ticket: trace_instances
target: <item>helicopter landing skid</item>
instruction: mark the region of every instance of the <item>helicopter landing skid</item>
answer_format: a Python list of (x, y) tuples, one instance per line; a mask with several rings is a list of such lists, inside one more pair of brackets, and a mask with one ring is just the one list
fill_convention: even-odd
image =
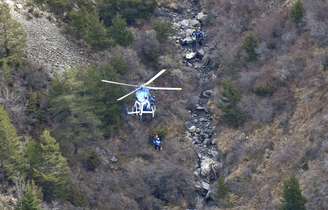
[(141, 117), (145, 114), (151, 114), (153, 119), (155, 116), (155, 110), (157, 109), (152, 109), (154, 110), (146, 111), (133, 111), (129, 112), (128, 110), (127, 114), (130, 115), (135, 115), (140, 117), (141, 120), (143, 118)]

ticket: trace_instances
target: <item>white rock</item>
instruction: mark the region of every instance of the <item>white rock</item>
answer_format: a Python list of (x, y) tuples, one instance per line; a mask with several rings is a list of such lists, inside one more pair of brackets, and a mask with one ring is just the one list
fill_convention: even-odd
[(198, 52), (202, 57), (203, 55), (204, 57), (205, 53), (204, 49), (199, 49)]
[(193, 19), (189, 20), (189, 25), (193, 27), (199, 26), (200, 24), (200, 22), (196, 19)]
[(194, 133), (196, 130), (196, 126), (192, 125), (194, 126), (192, 126), (188, 128), (189, 132)]
[(202, 12), (201, 12), (197, 14), (196, 19), (200, 21), (206, 20), (204, 19), (208, 16)]
[(207, 182), (203, 181), (201, 181), (195, 184), (195, 186), (196, 188), (201, 189), (206, 189), (204, 190), (208, 191), (210, 190), (210, 186)]
[(117, 162), (118, 161), (117, 157), (113, 156), (111, 159), (112, 162)]
[(196, 55), (196, 53), (194, 52), (189, 52), (191, 53), (187, 53), (185, 56), (186, 59), (189, 60), (193, 59)]
[(182, 40), (183, 44), (190, 44), (194, 41), (192, 37), (187, 37)]
[(188, 27), (190, 23), (188, 22), (191, 22), (187, 19), (185, 19), (179, 22), (180, 27)]
[(22, 4), (17, 3), (16, 6), (17, 9), (22, 9), (23, 8)]
[(192, 29), (187, 29), (185, 32), (186, 36), (187, 36), (191, 37), (193, 32), (195, 31)]
[(201, 175), (204, 176), (208, 176), (211, 172), (213, 170), (217, 168), (218, 167), (217, 162), (212, 159), (211, 159), (207, 157), (203, 157), (202, 161), (201, 159), (201, 165), (200, 163), (201, 169)]
[(202, 180), (201, 185), (202, 189), (204, 189), (208, 191), (210, 190), (210, 185), (207, 183), (203, 181)]

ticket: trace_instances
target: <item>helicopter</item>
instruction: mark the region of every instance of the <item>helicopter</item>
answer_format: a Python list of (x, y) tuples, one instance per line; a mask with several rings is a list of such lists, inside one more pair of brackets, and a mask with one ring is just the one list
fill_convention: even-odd
[(151, 114), (152, 118), (156, 117), (155, 116), (156, 108), (156, 102), (155, 97), (151, 94), (150, 90), (162, 90), (177, 91), (181, 91), (182, 89), (183, 88), (161, 87), (156, 87), (148, 86), (164, 73), (166, 72), (166, 69), (163, 69), (154, 76), (151, 79), (144, 83), (140, 85), (135, 85), (118, 82), (106, 80), (101, 80), (102, 82), (117, 85), (125, 86), (130, 87), (134, 87), (135, 89), (127, 94), (117, 99), (117, 101), (120, 101), (131, 95), (135, 93), (135, 95), (136, 99), (134, 104), (132, 107), (131, 111), (127, 110), (127, 114), (130, 115), (134, 115), (139, 116), (140, 119), (142, 119), (143, 114)]

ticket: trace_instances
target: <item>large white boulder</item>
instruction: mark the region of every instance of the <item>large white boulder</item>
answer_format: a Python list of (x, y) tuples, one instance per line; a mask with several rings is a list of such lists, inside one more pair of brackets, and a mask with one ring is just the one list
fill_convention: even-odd
[(196, 54), (196, 52), (188, 52), (185, 56), (185, 57), (187, 60), (191, 60), (191, 59), (195, 58)]
[(200, 21), (204, 21), (207, 16), (204, 12), (201, 12), (197, 14), (196, 19)]
[(203, 176), (207, 176), (211, 173), (216, 171), (219, 167), (220, 169), (220, 164), (216, 161), (212, 159), (207, 157), (203, 157), (201, 160), (200, 166), (201, 170), (201, 175)]

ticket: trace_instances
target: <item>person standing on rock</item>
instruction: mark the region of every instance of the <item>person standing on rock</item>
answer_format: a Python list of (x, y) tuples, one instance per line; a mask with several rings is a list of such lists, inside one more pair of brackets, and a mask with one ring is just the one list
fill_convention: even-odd
[(162, 150), (162, 146), (161, 145), (162, 143), (160, 138), (158, 134), (156, 134), (153, 139), (153, 143), (155, 150), (159, 150), (158, 151)]
[(196, 51), (197, 49), (199, 44), (199, 46), (202, 46), (204, 39), (204, 32), (203, 32), (199, 29), (195, 31), (192, 34), (193, 39), (195, 40), (194, 45), (195, 46), (193, 46)]

